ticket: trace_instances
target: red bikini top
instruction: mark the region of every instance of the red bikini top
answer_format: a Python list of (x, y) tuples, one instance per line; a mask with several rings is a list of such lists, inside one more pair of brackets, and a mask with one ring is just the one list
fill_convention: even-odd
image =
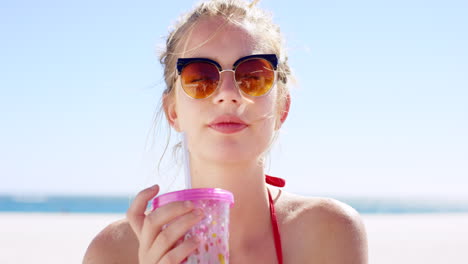
[[(268, 190), (269, 201), (270, 213), (272, 223), (272, 227), (276, 252), (277, 254), (278, 264), (282, 264), (283, 262), (282, 250), (281, 239), (277, 220), (274, 206), (274, 202), (271, 195), (270, 191)], [(284, 187), (285, 185), (285, 180), (281, 178), (273, 177), (274, 176), (265, 175), (265, 179), (268, 184), (278, 187)]]

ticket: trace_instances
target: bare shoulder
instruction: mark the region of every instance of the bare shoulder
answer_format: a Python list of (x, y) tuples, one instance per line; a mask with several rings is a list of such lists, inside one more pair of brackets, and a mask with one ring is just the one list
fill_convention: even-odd
[(106, 263), (113, 264), (138, 263), (138, 241), (136, 236), (126, 219), (123, 219), (111, 224), (101, 231), (93, 240), (86, 251), (83, 262), (85, 264)]
[(287, 263), (351, 263), (362, 264), (367, 263), (367, 239), (364, 225), (361, 217), (357, 211), (350, 206), (335, 199), (319, 197), (307, 197), (281, 192), (277, 197), (277, 208), (281, 223), (282, 230), (281, 231), (282, 237), (285, 247), (284, 251), (286, 258), (291, 257)]

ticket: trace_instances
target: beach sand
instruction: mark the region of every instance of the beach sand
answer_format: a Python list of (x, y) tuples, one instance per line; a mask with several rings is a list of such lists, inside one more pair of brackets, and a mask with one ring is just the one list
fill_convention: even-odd
[[(427, 264), (468, 263), (468, 214), (422, 214), (420, 215), (363, 215), (367, 230), (369, 242), (369, 264), (386, 264), (423, 263)], [(92, 238), (108, 224), (123, 217), (123, 214), (46, 214), (24, 213), (0, 213), (0, 264), (46, 263), (48, 264), (81, 263), (85, 251)]]
[(443, 264), (468, 263), (468, 214), (421, 214), (417, 215), (363, 215), (368, 235), (369, 245), (369, 263), (374, 264), (397, 264), (408, 263)]
[(0, 213), (0, 264), (29, 264), (33, 263), (50, 264), (70, 264), (81, 263), (86, 249), (89, 244), (96, 234), (111, 222), (123, 218), (124, 214), (58, 214), (14, 213)]

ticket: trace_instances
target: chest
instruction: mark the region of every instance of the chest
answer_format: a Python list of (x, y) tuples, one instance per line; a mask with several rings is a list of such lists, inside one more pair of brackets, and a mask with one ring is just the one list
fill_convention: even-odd
[(278, 263), (277, 258), (273, 235), (269, 232), (266, 232), (265, 235), (252, 240), (245, 240), (241, 243), (233, 246), (230, 249), (230, 254), (229, 263), (232, 264), (259, 263), (263, 263), (274, 264)]
[(275, 249), (273, 248), (269, 248), (271, 249), (256, 249), (250, 250), (243, 252), (231, 252), (229, 263), (232, 264), (259, 263), (263, 263), (276, 264), (278, 263)]

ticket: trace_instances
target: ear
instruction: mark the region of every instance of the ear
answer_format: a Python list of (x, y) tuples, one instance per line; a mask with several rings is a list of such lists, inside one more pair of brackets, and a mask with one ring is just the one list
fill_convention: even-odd
[(173, 97), (176, 95), (169, 95), (165, 94), (163, 97), (163, 106), (165, 114), (166, 117), (171, 127), (175, 129), (177, 132), (181, 132), (180, 126), (178, 121), (179, 121), (176, 109), (175, 99)]
[(279, 120), (280, 122), (276, 124), (276, 129), (279, 129), (286, 120), (288, 116), (290, 108), (291, 102), (291, 98), (289, 92), (286, 97), (286, 99), (284, 103), (280, 119)]

